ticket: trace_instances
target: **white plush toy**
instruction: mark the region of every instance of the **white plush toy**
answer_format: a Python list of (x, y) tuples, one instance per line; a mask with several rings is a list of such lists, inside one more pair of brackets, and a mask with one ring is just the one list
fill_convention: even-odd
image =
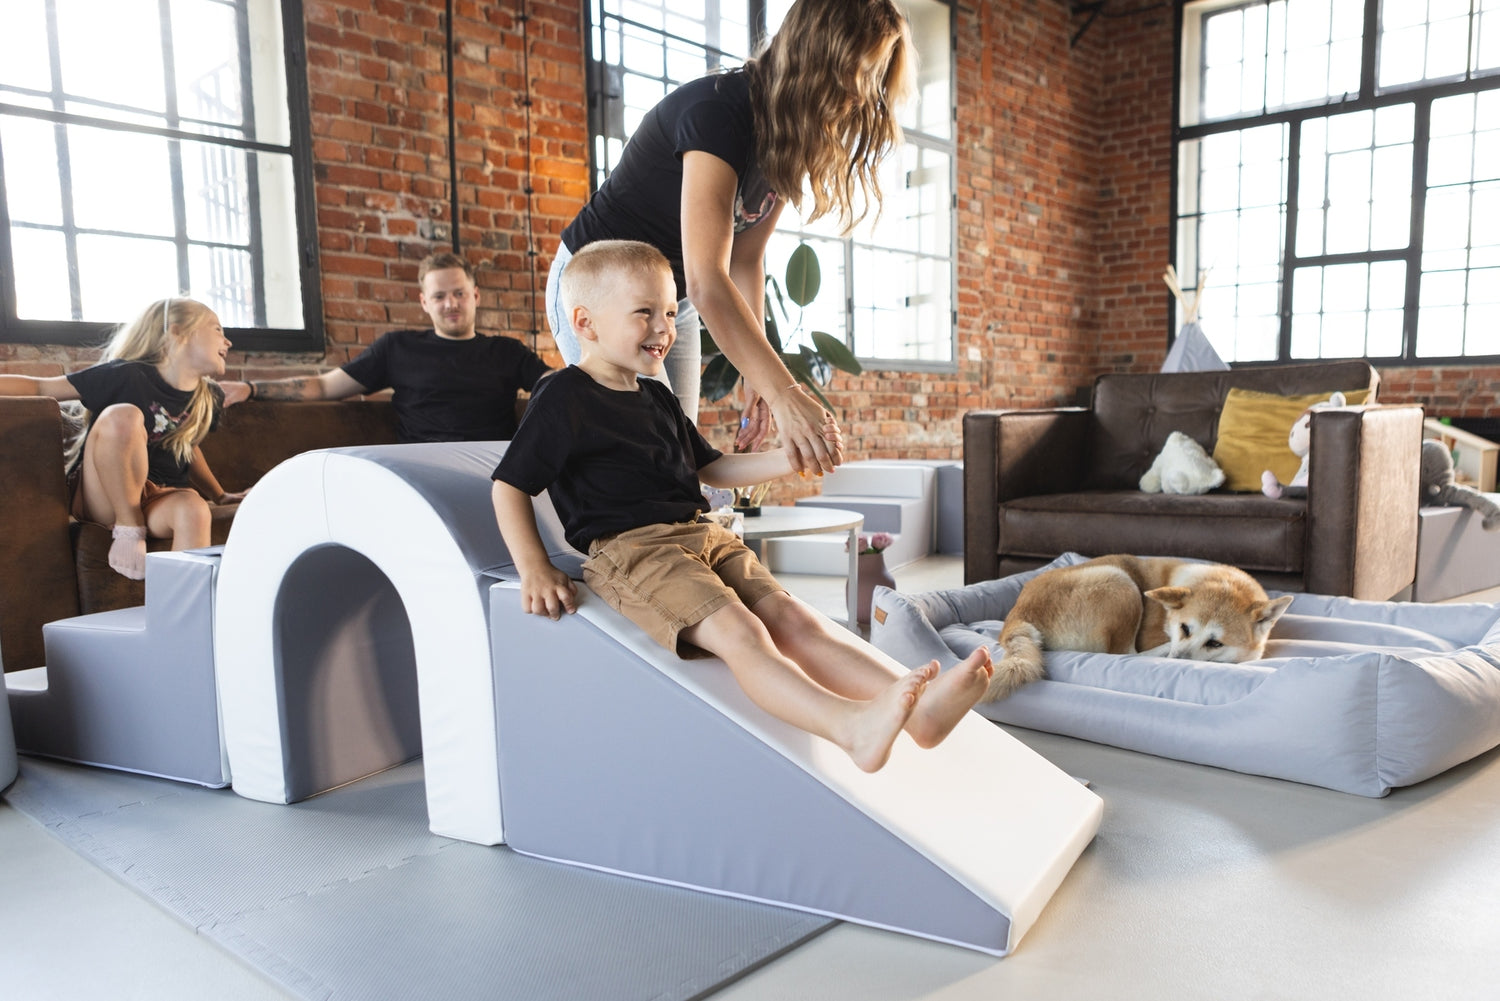
[(1140, 489), (1148, 493), (1187, 494), (1202, 494), (1222, 484), (1226, 475), (1200, 444), (1187, 434), (1174, 431), (1168, 437), (1161, 452), (1140, 481)]
[(1289, 431), (1288, 446), (1292, 453), (1301, 458), (1300, 466), (1290, 483), (1282, 484), (1272, 470), (1265, 470), (1262, 475), (1262, 492), (1273, 499), (1284, 497), (1306, 497), (1310, 460), (1310, 417), (1315, 410), (1346, 406), (1346, 398), (1342, 392), (1334, 392), (1327, 401), (1314, 404), (1302, 413)]

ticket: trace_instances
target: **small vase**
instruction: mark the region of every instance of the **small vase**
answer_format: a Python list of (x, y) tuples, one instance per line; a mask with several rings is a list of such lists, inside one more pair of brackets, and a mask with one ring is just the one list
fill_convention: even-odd
[(857, 586), (857, 621), (861, 624), (868, 624), (871, 617), (872, 601), (874, 588), (879, 584), (894, 589), (895, 583), (885, 564), (883, 552), (863, 553), (858, 556), (858, 566), (857, 581), (851, 582), (851, 586)]

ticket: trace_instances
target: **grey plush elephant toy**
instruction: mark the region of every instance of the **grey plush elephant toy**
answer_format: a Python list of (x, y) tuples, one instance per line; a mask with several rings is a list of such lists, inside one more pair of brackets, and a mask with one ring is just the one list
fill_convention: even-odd
[(1465, 506), (1474, 510), (1482, 519), (1482, 528), (1487, 531), (1500, 530), (1500, 507), (1486, 495), (1472, 488), (1454, 483), (1454, 467), (1452, 457), (1447, 447), (1437, 440), (1427, 439), (1422, 442), (1420, 478), (1421, 504), (1428, 506)]

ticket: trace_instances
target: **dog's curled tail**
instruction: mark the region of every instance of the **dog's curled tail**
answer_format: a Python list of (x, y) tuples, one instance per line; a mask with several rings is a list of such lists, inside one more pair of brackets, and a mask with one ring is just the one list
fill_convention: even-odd
[(992, 676), (983, 700), (995, 701), (1006, 697), (1024, 685), (1045, 677), (1043, 661), (1043, 644), (1041, 632), (1028, 623), (1018, 623), (1016, 627), (1002, 631), (997, 647)]

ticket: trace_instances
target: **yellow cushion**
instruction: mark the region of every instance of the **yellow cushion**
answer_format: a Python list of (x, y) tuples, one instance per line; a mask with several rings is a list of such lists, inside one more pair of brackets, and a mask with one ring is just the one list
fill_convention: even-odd
[[(1288, 448), (1288, 435), (1294, 423), (1309, 406), (1328, 400), (1332, 392), (1289, 396), (1232, 388), (1228, 392), (1221, 414), (1213, 458), (1226, 475), (1224, 489), (1235, 491), (1260, 491), (1262, 473), (1269, 468), (1283, 484), (1290, 482), (1298, 471), (1302, 460)], [(1369, 395), (1369, 389), (1344, 391), (1347, 405), (1364, 403)]]

